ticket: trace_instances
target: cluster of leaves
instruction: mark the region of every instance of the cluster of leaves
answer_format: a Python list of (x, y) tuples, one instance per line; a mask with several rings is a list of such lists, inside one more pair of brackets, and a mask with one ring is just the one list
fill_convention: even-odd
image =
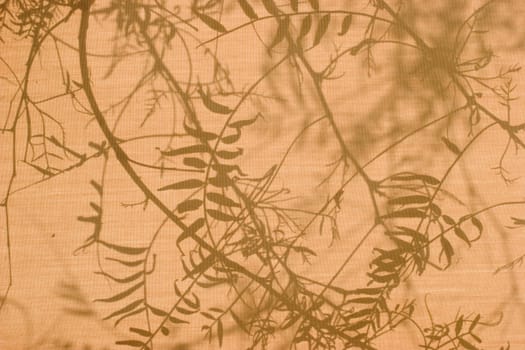
[[(420, 275), (425, 269), (430, 256), (429, 252), (431, 243), (438, 240), (441, 247), (441, 252), (439, 256), (439, 261), (444, 255), (446, 262), (445, 268), (451, 265), (454, 249), (447, 234), (452, 231), (454, 235), (470, 247), (471, 243), (479, 239), (483, 231), (483, 224), (475, 215), (465, 215), (456, 220), (444, 213), (435, 200), (436, 194), (442, 182), (432, 176), (408, 173), (409, 174), (394, 174), (388, 178), (392, 183), (389, 188), (408, 190), (409, 194), (397, 196), (388, 200), (387, 204), (395, 209), (384, 215), (382, 219), (402, 219), (417, 223), (416, 227), (394, 226), (396, 227), (386, 233), (395, 244), (397, 249), (381, 252), (378, 262), (383, 254), (389, 263), (385, 265), (385, 271), (378, 270), (384, 273), (396, 270), (393, 260), (398, 261), (400, 266), (405, 267), (409, 260), (413, 261), (412, 269)], [(463, 227), (468, 220), (477, 231), (475, 238), (469, 238)], [(379, 282), (390, 278), (380, 275), (370, 275)], [(436, 228), (438, 233), (433, 237), (429, 236), (430, 232), (436, 231), (432, 228)], [(392, 280), (394, 285), (398, 284), (400, 280)], [(428, 189), (434, 189), (433, 193)]]
[[(470, 350), (479, 350), (479, 345), (482, 341), (480, 337), (474, 333), (478, 330), (480, 323), (481, 315), (477, 314), (472, 316), (458, 315), (453, 322), (438, 324), (433, 323), (432, 327), (423, 329), (426, 339), (425, 345), (422, 348), (429, 350), (436, 350), (446, 348)], [(502, 346), (500, 350), (509, 349), (510, 344), (506, 347)]]
[[(440, 179), (420, 172), (393, 173), (381, 181), (372, 180), (343, 140), (323, 90), (323, 82), (331, 77), (337, 62), (344, 54), (356, 55), (382, 42), (404, 45), (421, 51), (424, 65), (445, 70), (467, 100), (470, 127), (475, 128), (484, 116), (504, 130), (516, 145), (523, 145), (518, 133), (523, 129), (494, 115), (478, 102), (482, 95), (474, 91), (465, 91), (465, 84), (484, 81), (473, 74), (488, 66), (492, 58), (490, 52), (471, 60), (461, 60), (463, 48), (474, 29), (470, 17), (460, 29), (469, 28), (466, 41), (450, 51), (429, 47), (384, 0), (370, 1), (370, 12), (323, 10), (317, 0), (302, 2), (292, 0), (283, 7), (272, 0), (239, 0), (234, 3), (249, 22), (231, 29), (222, 18), (222, 1), (193, 1), (189, 9), (191, 17), (185, 20), (181, 7), (170, 8), (161, 1), (112, 1), (95, 8), (92, 2), (8, 1), (0, 5), (0, 24), (19, 36), (41, 40), (52, 31), (60, 6), (80, 10), (82, 17), (79, 39), (83, 81), (73, 85), (86, 92), (95, 120), (105, 133), (108, 143), (91, 143), (95, 157), (102, 156), (107, 167), (110, 147), (114, 149), (117, 159), (145, 195), (144, 203), (154, 202), (179, 228), (176, 241), (182, 274), (173, 283), (174, 302), (168, 307), (158, 306), (148, 287), (148, 278), (157, 271), (157, 259), (152, 250), (157, 234), (147, 242), (131, 246), (101, 238), (104, 219), (104, 179), (90, 181), (99, 197), (98, 203), (90, 202), (93, 214), (77, 218), (94, 226), (93, 232), (76, 251), (82, 251), (96, 244), (109, 268), (95, 272), (119, 286), (116, 292), (95, 300), (112, 308), (103, 320), (111, 320), (115, 326), (147, 320), (145, 324), (128, 327), (130, 335), (116, 344), (141, 349), (152, 349), (157, 336), (171, 336), (175, 327), (200, 321), (205, 338), (222, 346), (229, 326), (250, 336), (252, 348), (266, 349), (275, 335), (286, 330), (293, 332), (291, 345), (311, 349), (331, 349), (348, 348), (375, 349), (374, 340), (408, 320), (414, 323), (415, 301), (393, 302), (390, 294), (407, 278), (424, 273), (429, 266), (444, 270), (450, 266), (458, 248), (454, 240), (469, 246), (482, 236), (484, 227), (477, 212), (460, 216), (444, 212), (443, 187), (449, 171)], [(286, 45), (284, 63), (288, 58), (303, 83), (309, 75), (325, 116), (318, 120), (328, 120), (341, 150), (344, 183), (318, 212), (292, 208), (308, 217), (307, 224), (289, 214), (290, 210), (277, 204), (287, 193), (285, 188), (275, 189), (274, 181), (288, 154), (284, 155), (280, 164), (269, 166), (261, 177), (253, 175), (241, 165), (245, 151), (241, 143), (242, 136), (262, 118), (262, 112), (253, 113), (250, 117), (238, 117), (240, 107), (248, 101), (256, 86), (241, 92), (236, 104), (226, 103), (226, 96), (238, 96), (227, 70), (212, 53), (215, 75), (210, 83), (179, 81), (164, 60), (164, 52), (172, 50), (178, 38), (191, 66), (192, 55), (185, 38), (193, 37), (202, 24), (215, 33), (215, 40), (200, 42), (199, 47), (261, 21), (275, 22), (275, 29), (269, 43), (264, 43), (270, 56)], [(183, 131), (180, 140), (158, 149), (161, 166), (141, 163), (132, 158), (118, 146), (126, 141), (112, 134), (92, 92), (85, 46), (89, 17), (115, 21), (117, 40), (123, 37), (129, 47), (139, 47), (147, 72), (126, 99), (118, 102), (126, 107), (139, 90), (150, 84), (147, 112), (142, 125), (162, 108), (161, 99), (173, 97), (173, 109), (182, 109), (185, 117), (176, 124)], [(370, 233), (379, 226), (389, 240), (390, 246), (373, 248), (366, 284), (357, 288), (333, 283), (353, 256), (355, 250), (329, 282), (314, 281), (294, 270), (298, 259), (306, 263), (314, 262), (318, 251), (307, 246), (304, 236), (314, 222), (320, 221), (320, 232), (327, 219), (337, 231), (335, 214), (341, 209), (344, 188), (355, 176), (348, 176), (350, 162), (365, 182), (374, 208), (374, 221)], [(449, 324), (434, 324), (423, 331), (422, 347), (431, 350), (446, 348), (474, 350), (481, 341), (476, 332), (481, 318), (479, 314), (473, 317), (462, 315)], [(349, 33), (356, 17), (369, 20), (363, 38), (331, 58), (324, 69), (315, 71), (306, 54), (329, 38), (332, 26), (341, 38)], [(76, 305), (65, 311), (79, 316), (93, 316), (93, 311), (85, 306), (85, 299), (75, 286), (65, 284), (58, 295)], [(161, 184), (152, 189), (141, 180), (130, 163), (159, 170)], [(221, 300), (229, 305), (207, 305), (201, 293), (212, 293), (220, 288), (234, 292), (233, 300)], [(443, 144), (454, 156), (453, 169), (475, 138), (462, 149), (447, 137), (442, 137)], [(393, 26), (406, 32), (415, 43), (387, 40)], [(508, 85), (504, 90), (491, 90), (510, 107), (512, 87)], [(115, 66), (129, 56), (119, 54), (116, 48), (107, 77), (116, 73)], [(49, 179), (59, 173), (30, 163)], [(65, 145), (44, 135), (46, 139), (72, 154)], [(65, 93), (74, 97), (68, 73)], [(520, 69), (510, 68), (497, 78), (503, 79)], [(379, 22), (387, 27), (382, 34), (374, 34)], [(221, 126), (217, 129), (206, 123), (210, 118)], [(522, 226), (524, 220), (514, 218), (515, 225)], [(377, 202), (385, 198), (385, 211)], [(79, 154), (82, 165), (88, 157)]]
[(73, 8), (77, 6), (77, 0), (47, 0), (43, 1), (21, 0), (5, 0), (0, 5), (0, 33), (3, 28), (20, 37), (29, 37), (38, 39), (48, 33), (62, 10), (69, 8)]
[[(187, 100), (192, 97), (183, 94), (172, 81), (189, 117), (183, 124), (185, 133), (197, 142), (161, 151), (161, 156), (182, 165), (189, 176), (158, 188), (159, 192), (176, 192), (185, 199), (176, 204), (176, 212), (191, 223), (177, 238), (177, 245), (182, 256), (181, 262), (185, 275), (181, 280), (192, 280), (185, 292), (174, 286), (178, 302), (169, 310), (154, 309), (143, 299), (135, 300), (107, 317), (121, 316), (119, 320), (147, 311), (164, 318), (156, 330), (135, 328), (129, 329), (146, 340), (119, 340), (118, 344), (147, 349), (159, 330), (168, 336), (165, 322), (180, 323), (197, 313), (211, 322), (201, 327), (210, 342), (215, 334), (220, 346), (223, 342), (225, 318), (228, 314), (236, 325), (252, 337), (253, 346), (267, 347), (270, 336), (279, 330), (294, 328), (293, 344), (307, 343), (309, 349), (335, 349), (342, 345), (373, 349), (372, 341), (387, 329), (393, 329), (402, 322), (413, 317), (414, 301), (389, 306), (389, 294), (414, 271), (420, 276), (429, 264), (438, 267), (445, 257), (443, 269), (451, 265), (455, 250), (451, 242), (451, 234), (469, 246), (482, 235), (483, 225), (474, 215), (465, 215), (456, 219), (443, 213), (436, 200), (443, 181), (432, 176), (413, 173), (397, 173), (375, 186), (375, 194), (382, 195), (381, 186), (399, 191), (386, 202), (392, 210), (379, 216), (377, 221), (384, 226), (394, 248), (374, 248), (376, 255), (370, 263), (368, 286), (354, 290), (325, 285), (341, 297), (341, 301), (336, 303), (309, 288), (287, 263), (291, 252), (299, 254), (307, 260), (316, 252), (296, 244), (303, 231), (294, 232), (289, 226), (283, 231), (284, 214), (263, 199), (273, 176), (273, 167), (262, 178), (250, 179), (235, 162), (243, 155), (243, 148), (233, 146), (240, 139), (242, 129), (254, 123), (257, 118), (232, 122), (231, 118), (237, 110), (219, 102), (199, 84), (195, 90), (197, 97), (209, 113), (228, 116), (221, 133), (205, 130)], [(323, 12), (316, 1), (310, 1), (311, 13), (298, 12), (298, 3), (292, 1), (290, 6), (294, 13), (286, 14), (271, 0), (263, 0), (264, 15), (248, 1), (242, 0), (238, 4), (251, 23), (274, 18), (277, 23), (275, 35), (267, 47), (270, 52), (285, 40), (292, 49), (290, 54), (301, 58), (304, 64), (305, 39), (312, 33), (308, 50), (319, 45), (327, 33), (334, 15), (343, 14), (338, 32), (339, 36), (348, 33), (354, 16), (352, 12)], [(203, 311), (196, 293), (191, 300), (187, 296), (194, 286), (206, 289), (226, 285), (239, 295), (228, 308), (211, 307)], [(238, 283), (242, 277), (264, 289), (261, 302), (251, 317), (239, 317), (233, 309), (243, 296)], [(190, 7), (193, 15), (212, 30), (226, 36), (232, 31), (208, 13), (218, 7), (213, 1), (203, 5), (196, 2)], [(471, 322), (461, 317), (456, 321), (455, 336), (458, 344), (467, 349), (475, 349), (471, 339), (478, 340), (473, 331), (479, 320), (479, 316)], [(123, 278), (110, 277), (118, 283), (135, 283), (122, 292), (100, 301), (115, 302), (126, 298), (143, 286), (145, 275), (154, 271), (142, 270)], [(228, 262), (239, 254), (245, 259), (256, 259), (260, 268), (270, 271), (267, 277), (235, 270)], [(144, 27), (151, 23), (151, 15), (145, 15), (145, 20), (126, 17), (125, 34), (145, 35)], [(428, 350), (442, 347), (442, 338), (449, 335), (436, 325), (426, 332)], [(353, 55), (377, 42), (370, 35), (347, 51)], [(463, 152), (447, 138), (443, 138), (444, 145), (459, 158)], [(292, 39), (292, 20), (295, 16), (301, 19), (298, 34)], [(319, 83), (334, 69), (332, 64), (313, 79)], [(432, 262), (434, 241), (438, 247), (438, 263)], [(463, 322), (471, 323), (468, 332), (463, 332)], [(137, 254), (144, 253), (148, 248), (135, 248)], [(213, 249), (200, 243), (203, 238)], [(282, 293), (284, 297), (276, 298), (274, 292)], [(478, 233), (465, 233), (472, 231), (467, 221)]]

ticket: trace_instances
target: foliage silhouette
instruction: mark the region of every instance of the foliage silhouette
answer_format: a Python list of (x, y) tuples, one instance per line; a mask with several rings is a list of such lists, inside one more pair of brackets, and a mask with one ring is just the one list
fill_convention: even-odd
[[(95, 158), (103, 161), (102, 175), (89, 183), (100, 199), (89, 203), (92, 213), (78, 215), (78, 220), (93, 226), (93, 232), (75, 253), (96, 249), (98, 274), (117, 286), (111, 294), (93, 299), (94, 304), (109, 304), (112, 310), (102, 318), (130, 331), (115, 344), (138, 349), (152, 349), (184, 325), (200, 325), (205, 339), (221, 347), (232, 332), (244, 332), (250, 339), (249, 349), (268, 348), (277, 336), (291, 333), (287, 347), (314, 349), (377, 349), (376, 340), (403, 324), (411, 324), (423, 349), (480, 349), (478, 328), (497, 326), (478, 314), (459, 314), (449, 323), (422, 325), (414, 316), (416, 300), (395, 301), (391, 294), (409, 279), (423, 274), (429, 269), (448, 270), (461, 246), (470, 247), (486, 233), (483, 214), (502, 207), (524, 206), (525, 200), (508, 199), (470, 212), (453, 209), (459, 200), (446, 181), (488, 132), (498, 128), (508, 140), (497, 169), (505, 183), (513, 183), (505, 164), (509, 147), (524, 148), (525, 123), (511, 120), (515, 76), (520, 70), (519, 66), (502, 67), (495, 76), (484, 75), (493, 64), (494, 53), (484, 49), (471, 56), (470, 45), (485, 33), (477, 27), (485, 12), (498, 1), (488, 1), (469, 15), (456, 29), (454, 40), (442, 44), (423, 37), (413, 28), (401, 2), (399, 9), (386, 0), (370, 0), (365, 8), (353, 4), (337, 9), (319, 1), (277, 3), (272, 0), (198, 1), (174, 6), (162, 1), (114, 0), (100, 3), (87, 0), (5, 1), (0, 9), (1, 24), (8, 37), (32, 41), (23, 78), (15, 78), (18, 89), (3, 132), (12, 134), (13, 168), (3, 205), (6, 214), (19, 160), (41, 173), (41, 183), (81, 167)], [(337, 72), (344, 60), (365, 57), (367, 75), (373, 75), (377, 67), (373, 51), (389, 45), (411, 51), (417, 63), (414, 75), (432, 86), (433, 93), (453, 105), (443, 115), (406, 131), (363, 163), (363, 155), (349, 145), (330, 95), (330, 82), (346, 78)], [(300, 93), (317, 107), (317, 119), (308, 122), (293, 138), (275, 164), (258, 163), (259, 172), (246, 164), (250, 131), (260, 129), (268, 116), (264, 108), (256, 109), (257, 101), (274, 100), (258, 92), (284, 65), (294, 73)], [(48, 40), (78, 52), (77, 80), (71, 79), (69, 70), (61, 66), (64, 92), (48, 99), (70, 98), (78, 112), (91, 116), (106, 140), (89, 142), (89, 154), (67, 147), (65, 133), (59, 121), (48, 113), (31, 97), (28, 87), (34, 62)], [(313, 211), (307, 206), (284, 207), (281, 202), (290, 201), (288, 183), (280, 187), (277, 178), (307, 133), (320, 127), (337, 146), (337, 159), (321, 184), (338, 182), (336, 189), (330, 187), (320, 208)], [(155, 232), (139, 244), (126, 244), (104, 236), (106, 178), (110, 161), (115, 159), (141, 193), (143, 201), (127, 205), (131, 210), (139, 203), (145, 212), (151, 204), (165, 216)], [(337, 216), (345, 207), (346, 188), (362, 180), (371, 219), (363, 236), (326, 281), (313, 279), (297, 268), (297, 260), (309, 265), (319, 263), (319, 252), (307, 239), (313, 232), (323, 234), (328, 221), (332, 242), (340, 239)], [(114, 25), (114, 50), (106, 79), (119, 79), (119, 65), (138, 58), (142, 65), (135, 84), (123, 98), (108, 108), (103, 108), (90, 62), (97, 56), (89, 52), (90, 28), (96, 22)], [(435, 138), (450, 161), (443, 174), (430, 169), (391, 168), (382, 179), (370, 169), (376, 161), (431, 128), (450, 122), (459, 118), (466, 127), (451, 135), (440, 130)], [(239, 32), (253, 30), (265, 50), (269, 65), (247, 88), (237, 91), (228, 67), (223, 64), (216, 48)], [(168, 224), (174, 224), (176, 249), (167, 252), (178, 258), (181, 275), (174, 279), (171, 305), (161, 305), (152, 282), (159, 270), (160, 260), (154, 248)], [(174, 111), (173, 131), (122, 137), (116, 133), (130, 103), (145, 94), (142, 128), (170, 108)], [(385, 246), (369, 247), (372, 255), (362, 284), (341, 283), (340, 277), (378, 231), (387, 239)], [(156, 150), (157, 160), (136, 160), (126, 146), (142, 139), (170, 140)], [(78, 45), (65, 44), (55, 32), (73, 18), (77, 19)], [(27, 136), (23, 160), (15, 153), (17, 137), (24, 118)], [(213, 68), (201, 72), (194, 67), (195, 56), (204, 53)], [(186, 59), (179, 71), (169, 63), (169, 53), (179, 50)], [(504, 117), (485, 104), (486, 94), (497, 100), (505, 110)], [(241, 24), (232, 24), (225, 9), (226, 2), (242, 20)], [(227, 289), (228, 295), (214, 304), (207, 296)], [(344, 43), (331, 52), (325, 46), (337, 39)], [(141, 174), (147, 169), (155, 173), (155, 183)], [(54, 124), (60, 137), (45, 130), (48, 124)], [(12, 284), (10, 257), (9, 280), (1, 308)], [(75, 309), (77, 313), (92, 317), (91, 310)], [(522, 263), (521, 257), (497, 271)], [(31, 126), (40, 119), (42, 132)], [(515, 226), (523, 226), (521, 218), (513, 218)], [(116, 121), (108, 116), (120, 108)]]

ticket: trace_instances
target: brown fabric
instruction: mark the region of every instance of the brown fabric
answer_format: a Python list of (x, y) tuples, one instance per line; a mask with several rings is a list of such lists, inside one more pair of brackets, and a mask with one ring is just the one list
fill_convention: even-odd
[(0, 0), (0, 235), (0, 349), (279, 349), (521, 349), (525, 347), (523, 294), (525, 129), (521, 64), (523, 56), (525, 5), (521, 0), (496, 1), (338, 0), (331, 1), (219, 0), (202, 1), (104, 0)]

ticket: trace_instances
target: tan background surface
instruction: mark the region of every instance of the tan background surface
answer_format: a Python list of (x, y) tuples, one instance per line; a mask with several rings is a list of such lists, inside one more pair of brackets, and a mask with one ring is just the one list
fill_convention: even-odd
[[(0, 193), (9, 197), (8, 208), (12, 285), (0, 313), (0, 349), (116, 349), (115, 341), (129, 338), (129, 327), (144, 326), (144, 316), (127, 319), (114, 329), (112, 321), (101, 321), (117, 307), (92, 301), (115, 294), (123, 287), (95, 272), (102, 268), (120, 276), (124, 273), (105, 259), (111, 253), (96, 244), (76, 251), (93, 232), (93, 226), (76, 218), (94, 213), (89, 203), (100, 199), (89, 181), (100, 181), (104, 173), (103, 215), (101, 237), (111, 243), (134, 246), (147, 246), (165, 216), (150, 202), (147, 207), (124, 205), (145, 200), (110, 150), (107, 164), (101, 155), (76, 166), (79, 159), (47, 140), (45, 150), (39, 133), (65, 140), (67, 148), (88, 156), (96, 150), (87, 143), (105, 140), (82, 90), (75, 92), (77, 102), (66, 96), (36, 104), (41, 108), (21, 106), (15, 153), (10, 130), (0, 134)], [(455, 251), (450, 268), (442, 272), (429, 265), (423, 276), (412, 275), (391, 294), (392, 303), (415, 299), (414, 319), (426, 327), (431, 323), (424, 299), (435, 323), (450, 322), (459, 312), (468, 315), (482, 314), (486, 322), (502, 321), (495, 327), (481, 327), (482, 349), (498, 349), (509, 342), (512, 349), (525, 349), (524, 269), (520, 266), (494, 273), (498, 268), (525, 254), (525, 226), (513, 228), (511, 217), (525, 218), (524, 204), (499, 207), (479, 215), (484, 227), (481, 238), (469, 247), (457, 238), (451, 239)], [(379, 44), (373, 47), (373, 65), (370, 69), (366, 50), (340, 58), (333, 74), (337, 79), (323, 81), (322, 87), (345, 143), (362, 164), (410, 131), (464, 104), (464, 98), (439, 66), (423, 64), (415, 49), (394, 44)], [(116, 136), (122, 139), (157, 133), (182, 132), (183, 108), (168, 95), (160, 99), (159, 108), (144, 122), (153, 87), (149, 86), (136, 93), (117, 123), (120, 107), (109, 108), (128, 94), (153, 61), (146, 54), (134, 54), (115, 61), (111, 54), (141, 50), (140, 44), (117, 37), (115, 13), (107, 18), (92, 16), (88, 36), (89, 67), (94, 94)], [(243, 155), (236, 160), (251, 177), (261, 176), (282, 158), (295, 137), (309, 123), (325, 115), (311, 80), (301, 63), (302, 78), (289, 60), (278, 67), (254, 90), (260, 95), (252, 97), (238, 110), (239, 119), (250, 119), (259, 112), (263, 117), (244, 129), (238, 145), (244, 148)], [(523, 150), (512, 143), (503, 163), (514, 181), (506, 183), (496, 168), (508, 142), (508, 134), (496, 125), (481, 136), (463, 156), (442, 185), (444, 190), (456, 197), (437, 196), (442, 209), (459, 217), (498, 203), (525, 200), (525, 160)], [(288, 188), (282, 196), (285, 207), (317, 212), (356, 169), (350, 164), (344, 175), (340, 166), (331, 174), (341, 150), (327, 120), (309, 128), (292, 150), (274, 182), (273, 189)], [(312, 229), (304, 236), (304, 244), (317, 253), (309, 265), (296, 258), (289, 263), (295, 272), (326, 283), (373, 223), (374, 213), (365, 182), (359, 176), (346, 187), (336, 218), (340, 238), (333, 242), (329, 230)], [(404, 141), (365, 168), (371, 178), (379, 179), (406, 170), (441, 177), (455, 158), (439, 138), (446, 136), (462, 148), (470, 141), (468, 112), (462, 111)], [(479, 16), (479, 29), (488, 32), (471, 39), (464, 52), (464, 59), (492, 50), (495, 56), (478, 74), (487, 77), (524, 60), (525, 4), (520, 1), (496, 1)], [(67, 71), (72, 89), (78, 89), (72, 81), (81, 82), (78, 48), (79, 10), (48, 36), (33, 64), (26, 92), (34, 102), (64, 93)], [(233, 91), (243, 92), (286, 53), (286, 43), (279, 43), (270, 56), (250, 25), (206, 45), (227, 69)], [(483, 2), (462, 0), (402, 1), (401, 18), (434, 48), (453, 44), (458, 27)], [(199, 32), (183, 26), (191, 55), (192, 73), (180, 41), (175, 40), (163, 60), (179, 81), (206, 82), (213, 78), (214, 58), (197, 43), (214, 37), (214, 31), (190, 15), (191, 2), (168, 1), (167, 7), (181, 6), (181, 16), (192, 20)], [(23, 80), (32, 39), (16, 37), (4, 27), (0, 47), (0, 122), (10, 129), (21, 97), (18, 83)], [(154, 304), (167, 306), (175, 300), (173, 281), (184, 275), (175, 241), (180, 231), (174, 224), (166, 224), (150, 249), (156, 257), (155, 270), (146, 284)], [(346, 36), (337, 36), (343, 16), (335, 16), (319, 45), (305, 53), (314, 69), (322, 70), (339, 51), (359, 44), (370, 21), (356, 18)], [(338, 285), (351, 289), (364, 287), (374, 247), (389, 247), (383, 231), (377, 227), (337, 279)], [(216, 339), (209, 344), (200, 328), (207, 320), (197, 317), (191, 324), (173, 328), (169, 336), (154, 340), (154, 349), (218, 349)], [(159, 149), (177, 148), (188, 144), (180, 139), (150, 138), (126, 143), (122, 147), (136, 161), (154, 163), (159, 157)], [(422, 339), (408, 321), (373, 342), (378, 349), (417, 349)], [(185, 179), (187, 175), (167, 171), (161, 178), (159, 171), (134, 165), (142, 179), (173, 209), (182, 198), (174, 192), (156, 192), (159, 187)], [(6, 214), (2, 212), (0, 227), (0, 285), (2, 293), (8, 288), (9, 278)], [(201, 290), (198, 295), (207, 306), (225, 307), (235, 294), (222, 286)], [(244, 349), (252, 342), (230, 319), (226, 324), (223, 348)], [(228, 29), (249, 21), (236, 1), (224, 1), (221, 21)], [(348, 9), (374, 14), (373, 1), (333, 1), (321, 1), (322, 10)], [(480, 102), (503, 120), (507, 120), (507, 110), (491, 92), (476, 84), (475, 91), (483, 92)], [(212, 115), (196, 101), (204, 127), (216, 130), (225, 117)], [(270, 44), (276, 30), (274, 19), (256, 24), (260, 37)], [(270, 340), (270, 349), (288, 348), (292, 332), (279, 332)], [(523, 98), (512, 101), (511, 124), (523, 123)], [(523, 71), (513, 73), (514, 97), (522, 97), (525, 90)], [(394, 28), (383, 40), (414, 41)], [(233, 108), (239, 100), (239, 94), (216, 99)], [(473, 129), (475, 134), (491, 121), (484, 115)], [(259, 1), (250, 1), (260, 15), (266, 11)], [(31, 122), (30, 146), (27, 151), (28, 110)], [(373, 35), (378, 38), (386, 27), (378, 23)], [(45, 152), (58, 153), (63, 159), (41, 157)], [(105, 8), (107, 2), (96, 0), (92, 8)], [(13, 153), (17, 172), (11, 187)], [(78, 292), (64, 292), (65, 285), (78, 287)], [(300, 3), (301, 10), (312, 11), (308, 2)], [(298, 216), (298, 223), (305, 225), (308, 215)], [(525, 141), (524, 130), (515, 132), (518, 138)], [(291, 14), (287, 2), (279, 9)], [(45, 175), (30, 164), (49, 170)], [(497, 87), (506, 79), (488, 82)], [(381, 17), (392, 18), (381, 9)], [(390, 0), (394, 10), (400, 4)], [(84, 313), (67, 312), (73, 308)]]

